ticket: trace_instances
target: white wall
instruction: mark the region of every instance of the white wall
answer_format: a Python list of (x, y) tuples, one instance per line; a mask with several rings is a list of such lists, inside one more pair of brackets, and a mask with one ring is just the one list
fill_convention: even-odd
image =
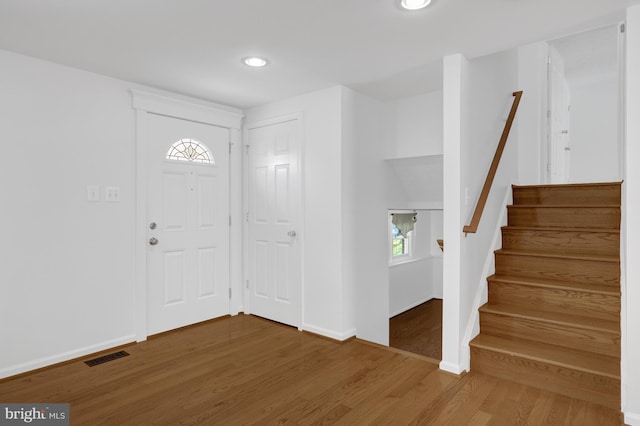
[(442, 106), (442, 90), (439, 90), (386, 102), (384, 107), (385, 113), (384, 121), (385, 125), (384, 133), (386, 158), (399, 158), (442, 154), (443, 150), (442, 139), (443, 135), (442, 124), (443, 111)]
[[(1, 196), (4, 205), (0, 210), (0, 256), (3, 260), (0, 270), (0, 341), (4, 342), (0, 356), (0, 377), (10, 375), (134, 340), (134, 254), (135, 124), (128, 84), (123, 82), (0, 50), (0, 114), (3, 123), (0, 129), (3, 151), (0, 161)], [(116, 186), (121, 188), (121, 203), (104, 202), (104, 186)], [(100, 185), (102, 201), (91, 203), (87, 201), (87, 185)]]
[(637, 219), (640, 215), (640, 169), (637, 165), (640, 160), (640, 91), (640, 6), (635, 6), (627, 10), (626, 69), (626, 136), (625, 179), (623, 187), (623, 202), (622, 257), (623, 266), (622, 285), (622, 362), (623, 410), (626, 424), (640, 426), (640, 309), (640, 265), (637, 261), (640, 256), (640, 224)]
[(342, 89), (343, 124), (343, 230), (345, 238), (342, 267), (345, 272), (345, 289), (351, 291), (358, 337), (381, 344), (388, 344), (389, 332), (388, 328), (389, 308), (387, 254), (387, 231), (386, 178), (387, 169), (383, 160), (385, 152), (385, 142), (382, 136), (382, 120), (383, 106), (381, 102), (374, 100), (347, 88)]
[[(480, 193), (514, 98), (512, 94), (518, 87), (518, 57), (515, 49), (470, 61), (471, 93), (468, 129), (470, 133), (468, 138), (463, 139), (462, 184), (464, 188), (469, 188), (470, 199), (463, 207), (462, 219), (469, 224)], [(505, 194), (517, 179), (518, 173), (518, 135), (516, 122), (505, 147), (477, 232), (469, 235), (462, 240), (461, 260), (462, 264), (461, 285), (461, 323), (463, 363), (468, 370), (469, 356), (468, 341), (478, 333), (478, 308), (475, 304), (477, 294), (485, 290), (487, 274), (484, 268), (488, 258), (493, 256), (496, 227), (505, 211)], [(476, 324), (470, 329), (470, 323)]]
[(546, 42), (538, 42), (518, 48), (518, 90), (523, 90), (523, 96), (517, 113), (518, 125), (511, 130), (517, 132), (518, 152), (519, 183), (533, 185), (546, 182), (547, 146), (546, 140), (547, 126), (546, 112), (547, 108), (547, 55), (548, 47)]
[(572, 85), (569, 81), (571, 96), (570, 127), (571, 149), (570, 153), (571, 163), (569, 174), (571, 182), (603, 182), (618, 181), (622, 178), (619, 168), (618, 119), (618, 83), (617, 79), (611, 77), (599, 79), (589, 84)]
[(443, 113), (442, 90), (435, 91), (390, 101), (384, 103), (383, 114), (384, 155), (391, 170), (386, 179), (389, 183), (388, 207), (392, 209), (396, 208), (421, 209), (442, 208), (443, 191), (442, 170), (443, 134), (442, 119)]
[(385, 160), (388, 170), (389, 192), (388, 203), (389, 209), (442, 209), (443, 193), (443, 155), (433, 155), (429, 156), (408, 157)]
[(301, 145), (303, 156), (303, 229), (304, 237), (303, 260), (303, 307), (302, 328), (323, 335), (342, 340), (355, 334), (353, 319), (346, 316), (348, 311), (353, 310), (348, 304), (351, 297), (345, 290), (342, 266), (344, 251), (341, 241), (341, 235), (345, 231), (343, 223), (343, 194), (342, 99), (343, 89), (338, 86), (247, 110), (245, 124), (301, 112), (303, 131)]
[(443, 260), (443, 316), (441, 369), (459, 375), (464, 369), (461, 361), (460, 344), (462, 339), (460, 330), (461, 318), (460, 301), (461, 281), (462, 204), (464, 193), (462, 185), (462, 151), (463, 139), (467, 137), (468, 106), (470, 97), (469, 82), (469, 61), (460, 54), (444, 57), (443, 64), (443, 156), (444, 169), (443, 184), (444, 189), (443, 204), (444, 208), (443, 231), (446, 254)]
[(477, 233), (462, 237), (462, 227), (469, 223), (513, 100), (512, 92), (518, 89), (518, 51), (512, 50), (468, 61), (459, 55), (445, 57), (444, 115), (445, 149), (444, 158), (445, 172), (444, 229), (446, 254), (444, 258), (443, 357), (441, 368), (457, 373), (469, 369), (469, 340), (477, 334), (478, 326), (477, 302), (483, 303), (479, 296), (486, 286), (486, 266), (488, 257), (492, 255), (496, 227), (504, 213), (505, 193), (517, 178), (518, 168), (518, 131), (512, 131), (501, 160)]
[[(0, 338), (6, 349), (0, 353), (0, 377), (8, 376), (130, 342), (136, 340), (135, 271), (135, 118), (130, 90), (135, 88), (166, 95), (157, 90), (0, 50), (0, 113), (3, 118), (0, 134), (3, 140), (4, 154), (0, 159), (1, 196), (4, 201), (0, 214), (0, 220), (4, 225), (0, 231), (2, 267), (0, 271)], [(120, 187), (121, 202), (105, 203), (105, 186)], [(99, 185), (100, 202), (87, 202), (87, 185)], [(207, 107), (214, 104), (194, 101)], [(185, 102), (189, 98), (175, 96)]]

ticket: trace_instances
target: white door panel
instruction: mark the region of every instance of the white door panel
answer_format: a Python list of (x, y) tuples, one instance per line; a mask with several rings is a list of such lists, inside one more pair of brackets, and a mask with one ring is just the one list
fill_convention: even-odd
[(298, 232), (299, 221), (298, 216), (298, 120), (292, 120), (248, 130), (249, 160), (248, 186), (249, 190), (249, 235), (248, 239), (249, 309), (251, 313), (294, 326), (300, 326), (301, 259)]
[[(217, 317), (229, 313), (229, 147), (229, 134), (227, 129), (156, 115), (149, 115), (148, 180), (148, 239), (155, 238), (158, 244), (148, 246), (147, 266), (148, 288), (148, 333), (153, 334)], [(213, 165), (190, 161), (167, 160), (166, 155), (173, 143), (183, 139), (196, 140), (207, 147), (213, 157)], [(151, 229), (151, 223), (155, 223), (155, 229)]]

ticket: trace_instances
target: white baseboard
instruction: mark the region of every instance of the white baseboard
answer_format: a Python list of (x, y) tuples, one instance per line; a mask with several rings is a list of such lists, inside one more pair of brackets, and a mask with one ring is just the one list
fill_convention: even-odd
[(462, 374), (462, 373), (466, 370), (459, 365), (455, 364), (449, 362), (441, 361), (439, 365), (439, 368), (444, 371), (458, 375)]
[(632, 426), (640, 426), (640, 414), (638, 413), (630, 413), (626, 412), (625, 414), (624, 412), (624, 420), (625, 424)]
[(355, 336), (356, 336), (356, 330), (355, 328), (342, 332), (338, 332), (320, 327), (315, 326), (307, 323), (304, 323), (301, 328), (303, 330), (339, 341), (343, 341)]
[(55, 355), (34, 360), (0, 369), (0, 379), (9, 377), (52, 365), (58, 363), (67, 361), (111, 348), (131, 343), (136, 341), (136, 334), (122, 337), (97, 344)]

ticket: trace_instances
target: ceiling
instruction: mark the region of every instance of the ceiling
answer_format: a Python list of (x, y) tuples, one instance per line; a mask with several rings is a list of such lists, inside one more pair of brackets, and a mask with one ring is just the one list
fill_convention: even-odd
[[(0, 0), (0, 49), (7, 50), (197, 98), (245, 108), (340, 84), (382, 100), (417, 94), (441, 87), (441, 57), (459, 52), (470, 58), (507, 49), (531, 42), (550, 39), (616, 22), (624, 16), (624, 9), (640, 0), (434, 0), (428, 8), (413, 13), (401, 10), (396, 0)], [(251, 69), (241, 64), (241, 58), (249, 55), (263, 55), (272, 61), (265, 69)]]

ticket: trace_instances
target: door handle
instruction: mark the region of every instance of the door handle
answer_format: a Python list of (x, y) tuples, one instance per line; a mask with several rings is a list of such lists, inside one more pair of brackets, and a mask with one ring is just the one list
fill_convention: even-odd
[(289, 231), (288, 231), (287, 235), (290, 237), (295, 237), (297, 234), (295, 230), (291, 230)]
[(157, 238), (153, 237), (149, 240), (149, 244), (153, 246), (157, 245), (159, 242), (159, 240)]

